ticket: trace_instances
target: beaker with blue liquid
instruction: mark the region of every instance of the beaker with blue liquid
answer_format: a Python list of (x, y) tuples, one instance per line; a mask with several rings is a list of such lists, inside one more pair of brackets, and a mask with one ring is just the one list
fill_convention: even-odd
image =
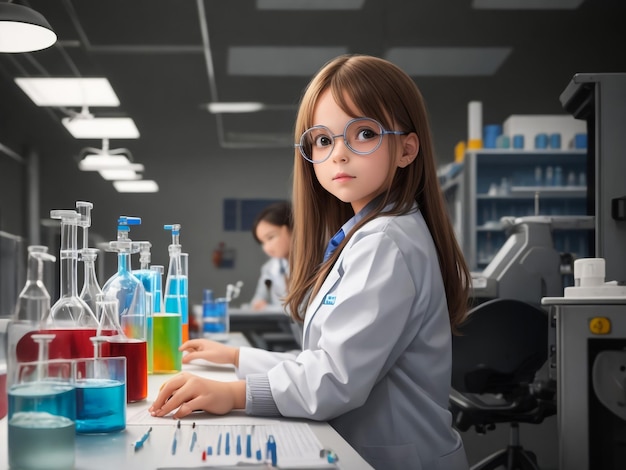
[(76, 395), (72, 373), (72, 361), (62, 359), (48, 360), (48, 348), (54, 334), (39, 334), (31, 336), (39, 345), (38, 361), (21, 363), (16, 364), (9, 379), (8, 400), (8, 448), (9, 464), (10, 468), (31, 469), (46, 469), (73, 468), (75, 460), (75, 447)]

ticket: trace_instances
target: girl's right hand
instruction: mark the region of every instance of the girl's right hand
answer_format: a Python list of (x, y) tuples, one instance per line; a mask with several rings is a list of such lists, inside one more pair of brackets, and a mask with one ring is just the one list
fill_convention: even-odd
[(179, 348), (180, 351), (188, 353), (183, 355), (182, 362), (187, 363), (195, 359), (203, 359), (214, 363), (223, 364), (232, 364), (238, 367), (239, 353), (239, 348), (228, 346), (218, 342), (205, 339), (192, 339), (182, 344)]

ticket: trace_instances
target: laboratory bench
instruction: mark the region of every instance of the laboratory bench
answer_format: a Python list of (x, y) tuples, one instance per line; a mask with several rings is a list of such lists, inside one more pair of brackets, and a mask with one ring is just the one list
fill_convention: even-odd
[[(236, 432), (246, 433), (259, 428), (259, 435), (266, 430), (273, 430), (271, 434), (276, 434), (276, 446), (278, 457), (278, 467), (281, 468), (281, 440), (289, 440), (284, 449), (295, 445), (293, 433), (301, 433), (302, 437), (315, 437), (319, 446), (324, 449), (331, 449), (339, 458), (336, 464), (330, 465), (320, 458), (320, 465), (313, 468), (367, 469), (372, 468), (328, 423), (286, 418), (265, 418), (248, 416), (240, 409), (223, 416), (216, 416), (200, 412), (181, 419), (181, 428), (178, 435), (177, 451), (173, 454), (172, 447), (177, 421), (170, 418), (157, 418), (150, 416), (147, 410), (157, 396), (160, 386), (175, 374), (153, 374), (148, 377), (148, 399), (127, 405), (126, 429), (120, 432), (107, 434), (76, 435), (75, 469), (89, 470), (119, 468), (163, 469), (186, 468), (218, 468), (212, 465), (224, 465), (217, 455), (217, 447), (204, 461), (202, 452), (216, 430), (233, 430), (232, 454), (240, 442), (235, 443)], [(202, 360), (195, 363), (183, 365), (183, 370), (203, 377), (221, 381), (232, 381), (237, 379), (233, 366), (212, 364)], [(0, 421), (0, 441), (2, 445), (0, 455), (0, 470), (8, 469), (8, 446), (7, 416)], [(241, 333), (232, 332), (226, 344), (244, 346), (249, 343)], [(140, 449), (135, 451), (135, 445), (151, 427), (152, 431)], [(194, 429), (197, 434), (197, 445), (191, 444)], [(286, 468), (303, 468), (289, 463)], [(309, 454), (314, 443), (308, 442)], [(267, 468), (260, 465), (248, 468)], [(226, 459), (223, 449), (221, 458)]]

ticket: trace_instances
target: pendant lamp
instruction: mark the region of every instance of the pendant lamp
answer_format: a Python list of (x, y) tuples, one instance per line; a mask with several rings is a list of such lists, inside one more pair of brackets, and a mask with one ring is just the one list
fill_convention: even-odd
[(12, 3), (4, 2), (0, 4), (0, 53), (19, 53), (36, 51), (47, 48), (53, 45), (58, 38), (47, 21), (41, 14), (34, 10), (25, 6)]

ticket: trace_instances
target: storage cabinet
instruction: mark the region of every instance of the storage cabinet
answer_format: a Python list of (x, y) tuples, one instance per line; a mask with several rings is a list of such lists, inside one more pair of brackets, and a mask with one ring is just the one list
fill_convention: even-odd
[[(519, 217), (535, 215), (583, 215), (587, 214), (586, 153), (580, 150), (565, 151), (553, 150), (521, 151), (504, 149), (485, 149), (468, 152), (465, 156), (462, 171), (451, 178), (442, 180), (442, 186), (458, 237), (471, 270), (480, 271), (486, 267), (503, 245), (507, 236), (500, 222), (501, 217)], [(572, 254), (575, 258), (589, 256), (588, 250), (590, 231), (586, 229), (555, 229), (553, 233), (555, 248), (560, 252)]]

